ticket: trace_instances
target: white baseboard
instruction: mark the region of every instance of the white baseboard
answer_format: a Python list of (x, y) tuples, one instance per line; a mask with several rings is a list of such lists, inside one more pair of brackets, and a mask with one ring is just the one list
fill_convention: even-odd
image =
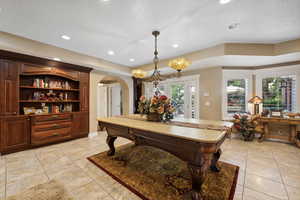
[(98, 136), (98, 132), (90, 132), (88, 135), (89, 139), (90, 138)]
[(95, 132), (90, 132), (88, 135), (89, 138), (92, 138), (98, 136), (100, 134), (105, 133), (105, 131), (97, 131)]

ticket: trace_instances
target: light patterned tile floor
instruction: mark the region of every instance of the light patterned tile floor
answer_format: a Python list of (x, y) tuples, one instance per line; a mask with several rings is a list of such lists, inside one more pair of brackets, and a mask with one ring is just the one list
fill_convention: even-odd
[[(59, 180), (76, 200), (138, 200), (139, 198), (87, 160), (86, 157), (104, 151), (108, 149), (105, 142), (106, 136), (106, 132), (101, 132), (98, 136), (80, 139), (68, 142), (2, 156), (0, 156), (0, 199), (13, 195), (33, 186), (54, 179)], [(227, 139), (223, 146), (223, 153), (220, 160), (241, 166), (234, 200), (300, 200), (300, 149), (288, 144), (272, 142), (247, 142), (237, 139)], [(116, 145), (122, 145), (129, 141), (118, 137)]]

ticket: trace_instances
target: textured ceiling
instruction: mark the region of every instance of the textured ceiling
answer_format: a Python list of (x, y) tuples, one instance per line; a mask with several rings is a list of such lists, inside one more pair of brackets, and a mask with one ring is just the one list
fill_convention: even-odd
[[(153, 55), (153, 38), (151, 34), (152, 30), (157, 29), (161, 31), (159, 39), (159, 54), (161, 59), (172, 57), (202, 49), (217, 44), (227, 42), (258, 43), (274, 43), (300, 38), (300, 0), (233, 0), (230, 4), (220, 5), (217, 0), (112, 0), (104, 2), (103, 0), (53, 0), (49, 1), (43, 0), (0, 0), (0, 30), (81, 53), (100, 58), (116, 63), (129, 66), (136, 66), (152, 62)], [(235, 30), (229, 30), (228, 26), (234, 23), (240, 24)], [(65, 34), (69, 35), (72, 39), (68, 41), (60, 37)], [(114, 50), (115, 56), (107, 55), (107, 50)], [(171, 47), (174, 43), (179, 45), (178, 49)], [(129, 58), (134, 58), (135, 62), (130, 62)]]

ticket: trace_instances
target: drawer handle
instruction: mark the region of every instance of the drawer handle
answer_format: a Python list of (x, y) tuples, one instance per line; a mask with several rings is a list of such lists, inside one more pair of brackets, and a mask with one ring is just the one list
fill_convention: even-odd
[(58, 133), (53, 133), (53, 134), (46, 137), (47, 138), (51, 138), (56, 137), (61, 135)]
[(61, 127), (57, 124), (55, 124), (51, 127), (54, 128), (58, 128)]

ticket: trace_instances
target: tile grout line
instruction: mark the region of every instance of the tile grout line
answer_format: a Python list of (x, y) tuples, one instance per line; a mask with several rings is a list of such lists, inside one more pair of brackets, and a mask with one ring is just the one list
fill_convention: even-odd
[(244, 174), (243, 188), (242, 195), (242, 200), (244, 199), (245, 188), (246, 184), (246, 177), (248, 164), (249, 150), (249, 146), (247, 143), (247, 151), (246, 160)]
[[(51, 180), (47, 173), (45, 168), (40, 159), (38, 158), (37, 153), (36, 151), (35, 154), (35, 155), (41, 166), (43, 170), (49, 181)], [(63, 152), (61, 153), (65, 156), (67, 155)], [(57, 150), (59, 149), (55, 149), (53, 151)], [(48, 151), (47, 153), (49, 153)]]
[(289, 200), (290, 199), (289, 194), (287, 188), (287, 186), (284, 181), (283, 176), (281, 172), (279, 164), (277, 160), (274, 156), (274, 154), (272, 150), (272, 154), (274, 158), (274, 159), (279, 171), (282, 183), (283, 183), (284, 189), (287, 195), (288, 199)]
[(8, 172), (7, 167), (7, 161), (5, 156), (4, 160), (5, 158), (5, 185), (4, 198), (4, 199), (8, 198), (6, 197), (7, 183), (7, 170)]
[[(107, 195), (106, 197), (109, 197), (113, 200), (118, 200), (116, 199), (111, 195), (112, 194), (108, 192), (104, 187), (99, 184), (97, 180), (90, 175), (85, 171), (77, 164), (76, 163), (75, 161), (71, 160), (73, 163), (75, 165), (81, 169), (84, 173), (85, 174), (95, 182)], [(103, 172), (104, 172), (103, 170), (99, 169), (100, 170)], [(80, 146), (84, 148), (84, 147), (80, 145)], [(117, 183), (117, 182), (113, 184), (113, 185)], [(112, 179), (110, 176), (109, 177)], [(86, 159), (85, 157), (84, 159)], [(88, 162), (90, 162), (89, 160)], [(90, 184), (89, 182), (88, 184)]]
[(34, 152), (34, 154), (36, 158), (41, 166), (41, 168), (42, 168), (44, 173), (46, 176), (48, 180), (49, 182), (50, 180), (50, 179), (48, 175), (45, 170), (45, 169), (40, 160), (36, 154), (36, 152)]
[[(261, 191), (258, 191), (255, 189), (247, 187), (248, 188), (251, 190), (256, 191), (256, 192), (261, 193), (265, 195), (273, 198), (276, 199), (280, 200), (280, 198), (273, 196)], [(278, 183), (278, 182), (271, 179), (267, 178), (264, 177), (259, 175), (253, 174), (253, 175), (261, 177), (273, 182)], [(272, 152), (272, 158), (275, 162), (277, 167), (278, 167), (277, 161), (274, 156), (273, 151)], [(286, 192), (288, 199), (286, 200), (289, 200), (289, 197), (285, 187), (285, 185), (283, 181), (283, 180), (281, 181), (283, 182), (279, 184), (283, 185)], [(281, 175), (279, 168), (278, 168), (280, 175), (280, 176), (282, 179)]]
[(246, 187), (246, 188), (256, 192), (259, 193), (260, 193), (271, 198), (278, 200), (283, 200), (277, 197), (273, 196), (272, 196), (264, 192), (262, 192), (252, 188)]
[[(90, 178), (91, 178), (93, 183), (93, 181), (108, 195), (106, 196), (110, 196), (113, 200), (116, 200), (109, 194), (111, 193), (108, 193), (106, 189), (105, 189), (99, 184), (98, 184), (97, 180), (90, 175), (85, 171), (77, 164), (74, 162), (73, 164), (80, 168), (84, 173), (86, 175)], [(102, 171), (104, 170), (98, 169)], [(90, 162), (89, 160), (88, 162)]]
[[(244, 189), (247, 188), (256, 192), (264, 194), (266, 196), (268, 196), (275, 199), (281, 200), (280, 198), (273, 196), (261, 191), (259, 191), (250, 187), (251, 188), (247, 187), (246, 188), (245, 182), (244, 184)], [(273, 182), (278, 183), (278, 182), (268, 178), (266, 178), (262, 176), (250, 173), (250, 174), (261, 177), (268, 180)], [(248, 159), (248, 152), (247, 155), (246, 165), (245, 172), (245, 178), (244, 182), (246, 181), (246, 174)], [(272, 153), (272, 159), (275, 160), (276, 163), (275, 157), (274, 159), (273, 155), (273, 151)], [(283, 183), (282, 185), (284, 185)], [(244, 193), (244, 190), (243, 191)]]

